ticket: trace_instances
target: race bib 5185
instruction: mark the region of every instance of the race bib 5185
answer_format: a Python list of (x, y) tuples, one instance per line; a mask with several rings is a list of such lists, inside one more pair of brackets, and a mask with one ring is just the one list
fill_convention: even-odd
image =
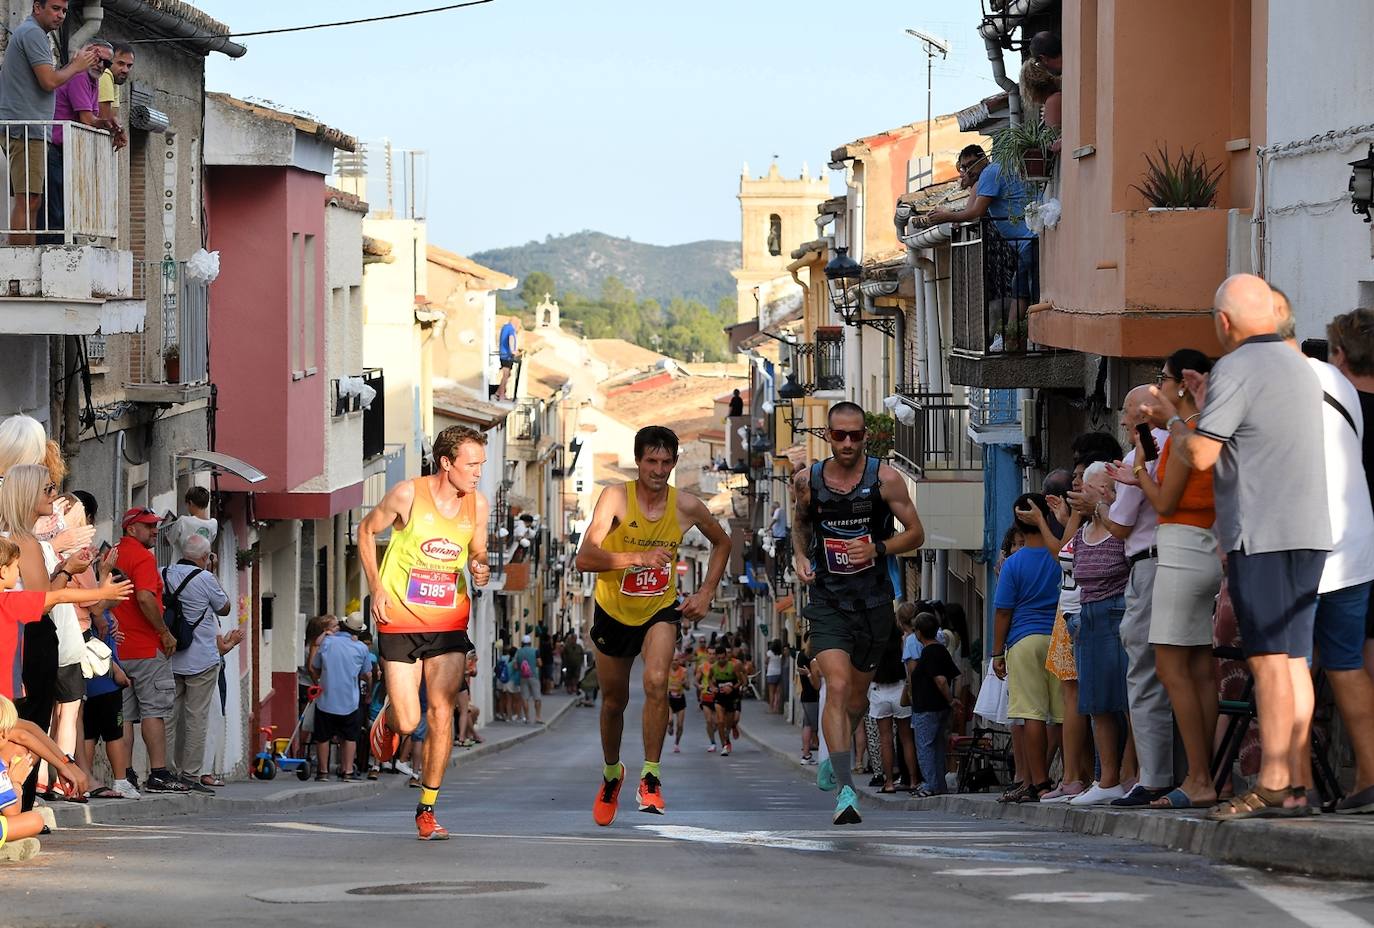
[(453, 572), (412, 568), (408, 575), (406, 602), (415, 605), (448, 608), (456, 607), (458, 598), (458, 574)]

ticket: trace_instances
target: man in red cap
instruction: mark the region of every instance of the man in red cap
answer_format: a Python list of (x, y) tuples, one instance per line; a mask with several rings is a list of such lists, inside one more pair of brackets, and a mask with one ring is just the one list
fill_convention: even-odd
[[(117, 568), (134, 584), (134, 596), (116, 606), (113, 611), (125, 639), (120, 644), (120, 662), (131, 682), (124, 692), (123, 714), (128, 732), (134, 723), (139, 723), (150, 766), (145, 788), (154, 792), (186, 792), (189, 788), (166, 769), (166, 724), (173, 714), (175, 681), (169, 658), (175, 650), (176, 640), (164, 623), (162, 603), (163, 586), (155, 558), (150, 550), (155, 543), (161, 517), (147, 508), (131, 508), (122, 518), (123, 535), (117, 549)], [(134, 770), (124, 773), (130, 784), (137, 784)]]

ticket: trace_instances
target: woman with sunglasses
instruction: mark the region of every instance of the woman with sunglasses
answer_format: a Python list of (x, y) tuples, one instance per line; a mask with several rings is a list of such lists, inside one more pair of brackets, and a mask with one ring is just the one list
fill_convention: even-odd
[[(47, 731), (55, 715), (72, 732), (71, 745), (63, 748), (69, 755), (75, 746), (75, 723), (86, 685), (80, 664), (85, 648), (76, 611), (69, 603), (54, 606), (42, 620), (25, 625), (22, 672), (25, 694), (22, 716)], [(23, 590), (46, 591), (65, 588), (74, 576), (90, 568), (90, 553), (84, 549), (62, 561), (49, 543), (36, 538), (33, 526), (41, 519), (51, 516), (58, 489), (45, 466), (23, 465), (11, 468), (0, 486), (0, 532), (20, 547), (20, 579)], [(31, 809), (39, 774), (37, 770), (24, 785), (24, 809)], [(66, 798), (83, 802), (84, 796)]]
[[(1212, 652), (1214, 603), (1223, 579), (1216, 537), (1212, 471), (1193, 470), (1186, 457), (1172, 455), (1173, 438), (1160, 449), (1156, 476), (1152, 478), (1145, 466), (1139, 434), (1135, 435), (1137, 465), (1127, 474), (1123, 465), (1112, 473), (1119, 482), (1137, 485), (1160, 516), (1157, 534), (1158, 566), (1153, 594), (1149, 641), (1154, 648), (1158, 676), (1167, 690), (1187, 758), (1187, 775), (1181, 786), (1151, 803), (1154, 808), (1208, 808), (1218, 799), (1210, 777), (1211, 746), (1218, 715), (1218, 691)], [(1197, 402), (1181, 378), (1187, 369), (1206, 375), (1213, 363), (1199, 351), (1183, 348), (1167, 358), (1156, 380), (1156, 391), (1167, 396), (1189, 428), (1194, 428), (1201, 414)]]

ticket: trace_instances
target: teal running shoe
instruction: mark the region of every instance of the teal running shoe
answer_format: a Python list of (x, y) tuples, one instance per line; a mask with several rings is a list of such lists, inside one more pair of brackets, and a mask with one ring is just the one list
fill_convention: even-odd
[(832, 821), (836, 825), (860, 824), (862, 819), (858, 809), (858, 800), (855, 792), (850, 786), (845, 786), (838, 793), (836, 809)]
[(834, 791), (838, 786), (830, 759), (826, 758), (818, 766), (816, 782), (819, 789), (829, 792)]

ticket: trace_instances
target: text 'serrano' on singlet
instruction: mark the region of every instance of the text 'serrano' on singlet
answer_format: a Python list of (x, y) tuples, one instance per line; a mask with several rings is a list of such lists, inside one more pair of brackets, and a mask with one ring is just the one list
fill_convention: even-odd
[(677, 515), (677, 488), (669, 485), (664, 514), (656, 520), (649, 520), (639, 508), (636, 489), (637, 480), (625, 483), (627, 504), (625, 518), (608, 533), (601, 547), (609, 553), (646, 552), (656, 547), (666, 547), (672, 556), (667, 565), (660, 569), (635, 567), (598, 573), (594, 598), (605, 612), (623, 624), (631, 627), (643, 625), (656, 613), (673, 605), (678, 597), (676, 578), (677, 553), (683, 534)]
[(475, 527), (476, 493), (463, 497), (458, 514), (450, 520), (439, 512), (430, 492), (427, 477), (412, 481), (415, 490), (410, 515), (404, 527), (393, 531), (379, 571), (381, 585), (388, 598), (388, 624), (378, 626), (379, 633), (427, 633), (467, 630), (471, 605), (464, 572)]

